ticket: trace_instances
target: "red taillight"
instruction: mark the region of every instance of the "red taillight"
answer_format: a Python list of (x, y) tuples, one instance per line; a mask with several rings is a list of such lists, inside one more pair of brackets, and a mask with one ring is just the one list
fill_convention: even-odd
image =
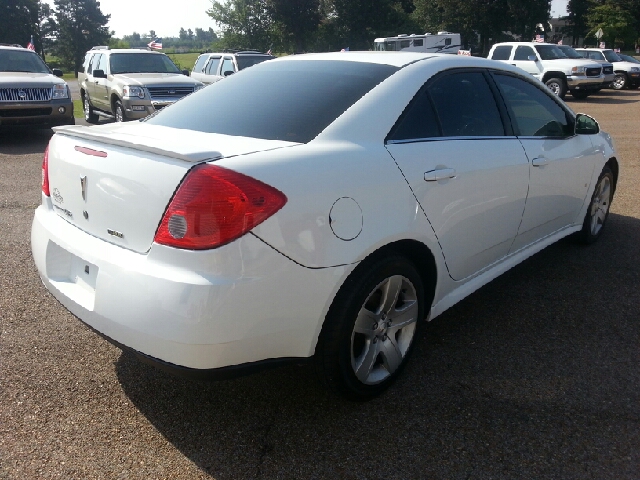
[(217, 166), (206, 164), (196, 167), (188, 174), (171, 201), (165, 213), (154, 239), (157, 243), (185, 249), (208, 249), (221, 246), (243, 235), (275, 213), (286, 203), (287, 199), (282, 192), (249, 176)]
[(48, 153), (49, 147), (48, 144), (45, 150), (44, 155), (42, 166), (42, 191), (46, 196), (50, 196), (49, 182), (48, 167)]

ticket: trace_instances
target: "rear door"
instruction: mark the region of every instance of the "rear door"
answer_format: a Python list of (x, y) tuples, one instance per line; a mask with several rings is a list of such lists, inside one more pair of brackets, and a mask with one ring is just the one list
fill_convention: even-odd
[(514, 251), (579, 221), (578, 215), (584, 203), (598, 154), (589, 137), (585, 135), (575, 135), (572, 115), (560, 105), (554, 96), (533, 83), (506, 73), (494, 73), (494, 77), (504, 98), (513, 121), (516, 132), (530, 162), (530, 187), (522, 222), (512, 249)]
[(520, 142), (508, 129), (506, 114), (495, 102), (496, 89), (488, 82), (485, 72), (479, 69), (455, 71), (440, 75), (427, 83), (414, 98), (387, 138), (386, 147), (399, 166), (433, 228), (442, 248), (449, 273), (454, 280), (461, 280), (476, 273), (506, 256), (516, 235), (524, 208), (528, 185), (528, 163)]

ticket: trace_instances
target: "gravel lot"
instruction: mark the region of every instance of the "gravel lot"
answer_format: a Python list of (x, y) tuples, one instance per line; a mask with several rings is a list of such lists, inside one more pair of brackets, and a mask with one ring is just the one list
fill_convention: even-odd
[(585, 248), (566, 240), (550, 247), (475, 293), (423, 328), (416, 353), (398, 384), (382, 397), (365, 404), (348, 403), (327, 393), (317, 384), (309, 367), (289, 367), (219, 383), (202, 383), (174, 378), (143, 364), (106, 342), (74, 318), (45, 291), (36, 272), (30, 253), (30, 226), (34, 208), (39, 204), (42, 154), (51, 133), (41, 131), (0, 134), (0, 479), (62, 478), (67, 479), (403, 479), (418, 478), (441, 479), (640, 479), (640, 210), (640, 91), (604, 91), (584, 101), (567, 100), (574, 110), (593, 114), (614, 137), (622, 166), (622, 175), (606, 231), (598, 244)]

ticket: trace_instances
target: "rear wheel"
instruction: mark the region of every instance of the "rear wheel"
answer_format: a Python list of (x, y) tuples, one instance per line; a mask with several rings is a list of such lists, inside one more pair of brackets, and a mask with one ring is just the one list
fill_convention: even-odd
[(560, 98), (564, 99), (567, 89), (564, 79), (555, 77), (550, 79), (546, 80), (545, 85), (555, 94)]
[(607, 220), (614, 191), (614, 178), (611, 169), (605, 165), (600, 175), (597, 183), (583, 223), (583, 227), (580, 233), (580, 239), (582, 243), (589, 244), (594, 243), (600, 236)]
[(115, 103), (114, 107), (115, 121), (118, 122), (122, 122), (126, 121), (126, 117), (124, 108), (120, 100), (116, 100)]
[(99, 119), (98, 115), (94, 112), (93, 108), (90, 104), (89, 96), (85, 93), (83, 97), (84, 118), (86, 122), (94, 124), (94, 123), (98, 123)]
[(413, 265), (405, 257), (393, 255), (362, 266), (355, 270), (338, 293), (328, 313), (316, 350), (316, 365), (320, 375), (332, 388), (348, 398), (360, 401), (368, 400), (381, 393), (393, 383), (401, 372), (412, 351), (416, 330), (424, 315), (424, 287), (420, 276)]
[(584, 99), (588, 97), (592, 92), (581, 90), (579, 91), (571, 91), (571, 95), (576, 99)]
[(619, 72), (621, 73), (616, 73), (613, 81), (612, 86), (615, 90), (621, 90), (625, 88), (627, 84), (627, 78), (625, 73)]

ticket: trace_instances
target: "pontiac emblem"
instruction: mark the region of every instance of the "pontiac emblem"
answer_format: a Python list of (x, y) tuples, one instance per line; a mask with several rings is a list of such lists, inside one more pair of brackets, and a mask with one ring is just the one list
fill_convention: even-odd
[(52, 196), (57, 203), (64, 203), (64, 201), (62, 196), (57, 188), (54, 188), (53, 193), (52, 191)]
[(82, 192), (81, 190), (83, 200), (86, 202), (86, 193), (87, 181), (87, 177), (85, 176), (81, 176), (83, 177), (80, 177), (81, 186)]

